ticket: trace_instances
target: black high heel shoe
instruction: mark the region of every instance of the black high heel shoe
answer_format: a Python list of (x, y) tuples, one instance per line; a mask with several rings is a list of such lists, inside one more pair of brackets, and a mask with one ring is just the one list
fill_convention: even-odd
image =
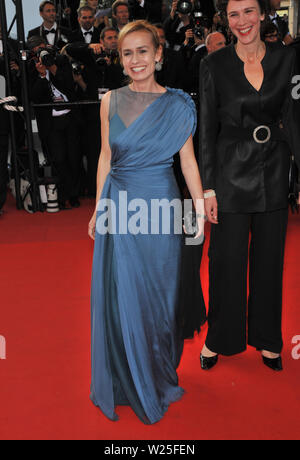
[(211, 357), (204, 357), (201, 353), (200, 358), (201, 370), (209, 370), (211, 369), (217, 364), (218, 360), (218, 355)]
[(281, 356), (280, 356), (276, 358), (268, 358), (263, 355), (262, 354), (263, 363), (268, 367), (274, 371), (281, 372), (279, 371), (283, 371), (282, 359)]

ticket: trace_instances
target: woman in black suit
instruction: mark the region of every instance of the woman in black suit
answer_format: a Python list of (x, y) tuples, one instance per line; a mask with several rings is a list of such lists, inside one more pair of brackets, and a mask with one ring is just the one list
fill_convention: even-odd
[[(283, 346), (281, 328), (282, 304), (282, 280), (286, 229), (288, 217), (288, 202), (290, 158), (294, 154), (299, 167), (300, 160), (299, 103), (292, 96), (292, 77), (296, 74), (294, 49), (287, 47), (275, 47), (260, 40), (260, 28), (265, 16), (264, 0), (221, 0), (220, 7), (227, 16), (230, 29), (237, 39), (237, 44), (229, 46), (205, 58), (201, 64), (200, 117), (200, 155), (207, 216), (212, 225), (210, 252), (210, 302), (208, 335), (201, 356), (202, 369), (210, 369), (217, 363), (218, 355), (231, 355), (245, 351), (248, 344), (260, 350), (265, 364), (275, 370), (282, 370), (281, 352)], [(249, 298), (247, 303), (247, 279), (248, 259), (249, 263)], [(251, 234), (250, 253), (249, 238)]]

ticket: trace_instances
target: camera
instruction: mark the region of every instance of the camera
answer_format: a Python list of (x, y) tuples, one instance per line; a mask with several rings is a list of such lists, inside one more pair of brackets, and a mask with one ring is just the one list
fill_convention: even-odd
[(209, 29), (210, 25), (208, 20), (200, 11), (196, 11), (194, 14), (194, 20), (193, 18), (194, 25), (193, 32), (196, 37), (202, 40), (205, 38), (205, 28)]
[(96, 62), (99, 66), (103, 66), (107, 65), (107, 58), (111, 59), (111, 63), (112, 62), (117, 58), (119, 57), (119, 54), (117, 50), (112, 50), (109, 52), (103, 51), (99, 54), (97, 60), (96, 58)]
[(96, 63), (100, 66), (105, 66), (107, 63), (106, 59), (110, 57), (105, 51), (102, 51), (98, 56), (96, 60)]
[(179, 0), (177, 6), (177, 12), (187, 15), (195, 11), (201, 12), (202, 10), (202, 8), (201, 1), (197, 0), (195, 0), (194, 4), (189, 0)]
[(56, 53), (55, 49), (49, 48), (41, 48), (41, 50), (40, 48), (36, 54), (36, 57), (40, 59), (41, 63), (46, 67), (50, 67), (56, 64), (56, 57), (57, 53)]
[(189, 14), (193, 11), (193, 5), (191, 1), (187, 0), (179, 0), (177, 6), (177, 12), (178, 12), (182, 14), (188, 15)]
[[(177, 11), (182, 14), (191, 14), (191, 21), (193, 25), (193, 33), (199, 40), (204, 40), (205, 36), (205, 29), (210, 29), (210, 22), (208, 18), (203, 14), (203, 10), (202, 8), (201, 1), (195, 0), (194, 4), (190, 1), (179, 1), (177, 5)], [(194, 40), (190, 38), (189, 46), (193, 46)]]
[(83, 64), (77, 61), (73, 60), (71, 62), (72, 71), (74, 75), (82, 75), (83, 73)]

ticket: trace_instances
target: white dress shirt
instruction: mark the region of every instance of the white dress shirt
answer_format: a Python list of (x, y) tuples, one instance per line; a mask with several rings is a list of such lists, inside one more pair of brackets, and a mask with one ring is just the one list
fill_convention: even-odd
[[(52, 33), (48, 34), (47, 34), (46, 38), (49, 45), (50, 45), (54, 46), (56, 33)], [(51, 29), (49, 29), (44, 26), (43, 27), (45, 31), (55, 30), (55, 32), (56, 32), (57, 28), (57, 24), (56, 21)]]
[[(53, 84), (50, 79), (50, 75), (48, 69), (46, 72), (46, 77), (50, 84), (53, 95), (53, 102), (69, 102), (67, 97), (56, 88)], [(70, 111), (71, 110), (60, 110), (60, 111), (53, 109), (52, 112), (52, 116), (55, 117), (60, 117), (60, 116), (68, 114)]]
[[(86, 43), (89, 44), (91, 44), (92, 39), (92, 35), (94, 31), (94, 27), (93, 27), (89, 30), (88, 31), (82, 28), (81, 29), (83, 35)], [(90, 32), (90, 34), (86, 35), (84, 35), (88, 32)]]

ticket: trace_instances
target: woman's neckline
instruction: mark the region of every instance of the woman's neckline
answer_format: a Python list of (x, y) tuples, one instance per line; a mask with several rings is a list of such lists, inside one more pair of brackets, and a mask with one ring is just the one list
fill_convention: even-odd
[(136, 91), (131, 88), (130, 89), (130, 85), (127, 85), (127, 87), (131, 93), (136, 94), (146, 94), (161, 95), (165, 94), (167, 91), (167, 89), (164, 90), (166, 91), (160, 92), (150, 92), (140, 91)]
[[(236, 48), (236, 44), (232, 44), (232, 49), (237, 59), (244, 65), (245, 63), (246, 62), (242, 60), (238, 53)], [(268, 47), (266, 43), (264, 43), (265, 45), (265, 51), (264, 55), (261, 60), (260, 63), (263, 64), (263, 63), (266, 58), (268, 54)]]

